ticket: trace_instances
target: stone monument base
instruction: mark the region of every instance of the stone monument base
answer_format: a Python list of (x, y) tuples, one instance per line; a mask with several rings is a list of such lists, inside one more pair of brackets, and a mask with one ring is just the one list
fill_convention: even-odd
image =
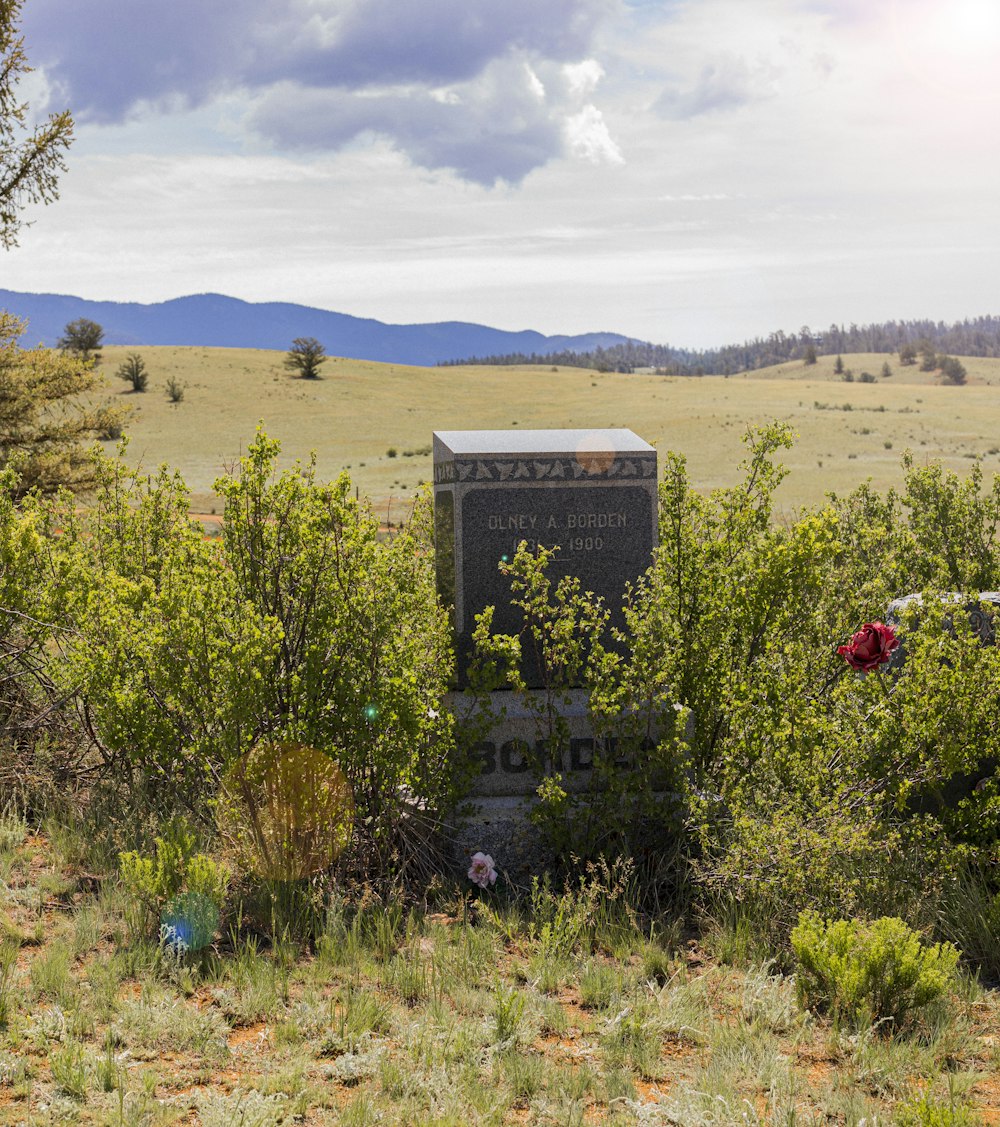
[[(500, 871), (517, 886), (528, 887), (531, 877), (554, 868), (567, 859), (556, 856), (541, 830), (530, 819), (538, 804), (537, 789), (542, 777), (559, 774), (561, 787), (570, 794), (580, 794), (595, 787), (594, 756), (614, 757), (616, 768), (628, 772), (636, 755), (651, 750), (654, 740), (624, 748), (615, 737), (598, 738), (594, 733), (585, 690), (574, 690), (558, 695), (557, 714), (565, 728), (565, 736), (556, 747), (548, 736), (545, 717), (539, 715), (545, 696), (537, 690), (524, 694), (506, 691), (489, 694), (482, 705), (466, 693), (449, 693), (444, 702), (467, 734), (467, 746), (475, 772), (461, 818), (451, 835), (456, 865), (466, 865), (475, 852), (489, 853)], [(666, 787), (657, 787), (655, 794), (665, 800), (670, 799)]]

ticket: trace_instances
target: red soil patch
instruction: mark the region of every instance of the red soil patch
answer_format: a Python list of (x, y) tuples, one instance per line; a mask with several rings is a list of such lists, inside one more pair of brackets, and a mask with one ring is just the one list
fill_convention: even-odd
[(227, 1039), (230, 1050), (235, 1054), (238, 1050), (254, 1051), (266, 1045), (270, 1048), (270, 1030), (268, 1024), (264, 1022), (259, 1022), (240, 1028), (234, 1029)]

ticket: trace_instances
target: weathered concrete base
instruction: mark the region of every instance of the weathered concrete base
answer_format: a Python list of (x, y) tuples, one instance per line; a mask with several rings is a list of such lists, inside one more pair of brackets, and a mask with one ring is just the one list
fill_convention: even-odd
[(471, 856), (480, 850), (494, 859), (502, 878), (520, 887), (528, 887), (532, 876), (554, 868), (558, 860), (538, 829), (530, 820), (530, 812), (538, 802), (534, 798), (521, 796), (478, 797), (470, 802), (470, 809), (457, 825), (453, 841), (456, 865), (467, 869)]
[[(444, 701), (467, 734), (467, 744), (475, 771), (465, 812), (453, 835), (456, 865), (467, 865), (475, 851), (489, 854), (506, 877), (516, 885), (527, 887), (532, 876), (557, 867), (565, 859), (557, 857), (530, 816), (538, 801), (536, 793), (541, 778), (558, 773), (562, 789), (577, 796), (601, 784), (594, 776), (594, 760), (603, 756), (623, 772), (628, 772), (635, 761), (662, 733), (623, 743), (613, 737), (601, 739), (595, 735), (589, 714), (587, 694), (582, 689), (559, 695), (557, 715), (566, 728), (562, 741), (552, 740), (542, 706), (546, 699), (537, 691), (527, 695), (505, 692), (492, 693), (486, 704), (488, 720), (482, 720), (483, 710), (469, 695), (452, 693)], [(665, 723), (675, 723), (676, 712), (667, 708)]]
[(491, 721), (483, 722), (481, 707), (471, 697), (459, 692), (448, 694), (445, 703), (461, 726), (476, 729), (477, 736), (470, 749), (476, 768), (466, 812), (455, 831), (456, 864), (466, 864), (474, 852), (481, 851), (493, 857), (504, 878), (526, 888), (532, 875), (554, 868), (558, 860), (529, 816), (537, 803), (535, 795), (541, 768), (560, 771), (564, 788), (574, 790), (586, 789), (591, 774), (594, 740), (584, 690), (573, 690), (560, 699), (558, 712), (569, 731), (569, 743), (552, 754), (539, 723), (537, 711), (542, 699), (536, 692), (527, 700), (513, 692), (492, 693), (485, 704)]
[(587, 693), (576, 688), (558, 696), (555, 709), (569, 736), (555, 747), (544, 716), (545, 700), (542, 693), (493, 692), (485, 700), (485, 709), (473, 698), (462, 693), (446, 694), (445, 704), (462, 728), (475, 730), (477, 736), (469, 749), (479, 768), (472, 782), (471, 793), (478, 797), (493, 797), (534, 794), (540, 774), (561, 773), (567, 790), (586, 789), (592, 772), (596, 742), (587, 707)]

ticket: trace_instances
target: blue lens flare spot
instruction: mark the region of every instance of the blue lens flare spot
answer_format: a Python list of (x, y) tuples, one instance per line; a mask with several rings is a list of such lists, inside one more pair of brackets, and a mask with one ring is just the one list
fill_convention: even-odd
[(161, 937), (164, 945), (179, 953), (201, 950), (211, 944), (219, 925), (220, 913), (217, 905), (207, 897), (197, 892), (186, 892), (175, 897), (165, 909), (161, 917)]

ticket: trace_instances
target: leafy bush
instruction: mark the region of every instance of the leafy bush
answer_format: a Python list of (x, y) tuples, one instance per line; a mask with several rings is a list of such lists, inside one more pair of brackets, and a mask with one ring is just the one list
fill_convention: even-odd
[[(1000, 836), (1000, 805), (995, 763), (1000, 761), (1000, 650), (981, 646), (958, 615), (933, 611), (942, 594), (1000, 588), (1000, 477), (986, 490), (978, 465), (965, 480), (937, 465), (920, 467), (904, 455), (904, 489), (879, 496), (866, 485), (817, 509), (776, 521), (773, 499), (785, 473), (775, 456), (791, 442), (787, 428), (778, 424), (748, 432), (742, 482), (705, 497), (690, 487), (683, 458), (669, 454), (660, 494), (660, 543), (649, 571), (628, 598), (620, 653), (614, 650), (606, 608), (568, 579), (552, 583), (546, 571), (551, 553), (519, 553), (505, 568), (525, 625), (518, 636), (493, 634), (490, 610), (480, 617), (475, 639), (483, 688), (505, 685), (524, 693), (517, 671), (523, 653), (532, 650), (546, 689), (524, 699), (536, 710), (539, 735), (553, 745), (563, 739), (559, 706), (571, 684), (585, 686), (595, 732), (642, 750), (630, 771), (598, 747), (591, 791), (571, 795), (556, 772), (540, 765), (538, 817), (563, 855), (624, 848), (642, 856), (638, 828), (657, 826), (652, 852), (663, 858), (684, 819), (689, 857), (714, 896), (736, 898), (769, 927), (768, 942), (784, 945), (801, 909), (810, 907), (841, 916), (895, 913), (923, 926), (937, 919), (942, 891), (959, 864), (987, 853)], [(907, 658), (903, 672), (854, 674), (836, 653), (862, 622), (879, 620), (892, 598), (923, 590), (927, 612), (902, 626)], [(657, 790), (675, 795), (672, 809), (655, 799)], [(673, 722), (691, 716), (689, 733)]]
[(974, 966), (982, 979), (993, 984), (1000, 983), (1000, 895), (996, 885), (995, 865), (988, 862), (980, 866), (962, 866), (945, 888), (938, 928), (943, 937), (954, 943), (963, 953), (963, 958)]
[(5, 805), (14, 800), (22, 811), (40, 814), (42, 808), (70, 793), (90, 754), (91, 744), (77, 720), (75, 685), (59, 685), (52, 665), (68, 626), (58, 607), (60, 591), (71, 581), (55, 547), (58, 530), (72, 526), (74, 501), (65, 495), (46, 502), (33, 493), (16, 503), (23, 484), (14, 466), (0, 470), (0, 790)]
[(805, 1004), (830, 1011), (837, 1017), (859, 1025), (888, 1020), (898, 1025), (922, 1007), (943, 995), (952, 981), (960, 954), (949, 942), (926, 946), (918, 935), (899, 918), (883, 917), (869, 924), (858, 920), (824, 920), (816, 912), (804, 912), (791, 935), (791, 944), (800, 965), (798, 987)]
[(145, 392), (148, 386), (149, 375), (145, 362), (139, 353), (130, 353), (127, 357), (119, 366), (115, 373), (116, 377), (128, 383), (135, 393)]
[[(1000, 731), (991, 719), (1000, 705), (1000, 652), (980, 645), (958, 616), (927, 613), (903, 633), (908, 656), (903, 673), (855, 675), (835, 653), (863, 621), (881, 618), (890, 600), (905, 592), (925, 590), (929, 608), (942, 590), (978, 591), (999, 585), (1000, 478), (987, 492), (976, 469), (966, 482), (938, 466), (918, 467), (904, 457), (905, 490), (880, 496), (866, 488), (781, 524), (771, 520), (772, 498), (783, 474), (772, 458), (789, 439), (781, 427), (750, 433), (744, 483), (702, 498), (689, 488), (681, 459), (670, 458), (661, 494), (661, 545), (647, 584), (635, 636), (655, 657), (652, 664), (666, 683), (672, 678), (695, 720), (687, 788), (699, 875), (722, 895), (762, 905), (753, 915), (769, 921), (772, 942), (783, 944), (800, 910), (809, 907), (844, 916), (890, 911), (925, 925), (933, 921), (942, 884), (962, 857), (990, 847), (999, 833), (992, 760), (1000, 761)], [(983, 781), (951, 801), (948, 788), (969, 774)]]
[[(534, 709), (540, 737), (552, 748), (566, 737), (561, 707), (572, 685), (583, 685), (597, 739), (591, 789), (574, 793), (561, 779), (551, 756), (539, 765), (537, 817), (561, 856), (630, 853), (644, 879), (654, 867), (698, 875), (716, 903), (736, 900), (782, 946), (804, 907), (835, 917), (896, 915), (922, 927), (937, 921), (956, 872), (987, 863), (1000, 837), (1000, 649), (982, 646), (944, 595), (1000, 589), (1000, 477), (988, 485), (976, 464), (967, 479), (903, 456), (904, 487), (880, 495), (867, 486), (795, 516), (775, 517), (788, 429), (777, 424), (749, 432), (741, 481), (706, 497), (691, 487), (683, 458), (669, 454), (660, 491), (660, 542), (650, 569), (627, 595), (622, 633), (610, 629), (608, 609), (571, 579), (553, 579), (550, 552), (520, 552), (505, 567), (525, 625), (518, 635), (494, 634), (488, 609), (476, 632), (481, 688), (508, 686)], [(295, 742), (329, 756), (347, 776), (356, 810), (347, 862), (382, 874), (434, 858), (429, 832), (459, 793), (462, 777), (447, 711), (439, 706), (452, 670), (447, 612), (436, 603), (426, 499), (405, 531), (385, 540), (372, 513), (354, 500), (348, 478), (321, 485), (312, 464), (277, 473), (278, 445), (259, 433), (237, 471), (216, 483), (227, 505), (222, 537), (209, 543), (190, 520), (184, 482), (165, 471), (146, 479), (107, 458), (96, 461), (101, 490), (83, 518), (65, 501), (10, 500), (22, 490), (9, 471), (0, 490), (0, 732), (0, 785), (17, 786), (43, 763), (52, 780), (68, 778), (53, 750), (66, 748), (100, 775), (132, 837), (116, 844), (115, 853), (153, 840), (121, 804), (164, 820), (180, 809), (213, 830), (220, 783), (262, 748)], [(906, 667), (856, 675), (836, 654), (862, 622), (881, 619), (891, 598), (923, 591), (925, 609), (901, 624)], [(528, 653), (543, 672), (544, 690), (528, 694), (518, 664)]]
[[(127, 894), (126, 921), (134, 936), (148, 936), (158, 933), (165, 908), (169, 906), (187, 915), (201, 915), (199, 905), (204, 904), (212, 909), (209, 913), (216, 924), (224, 904), (230, 876), (226, 868), (205, 854), (195, 851), (195, 837), (181, 826), (173, 825), (168, 836), (156, 838), (154, 855), (142, 855), (136, 851), (123, 852), (119, 857), (120, 875)], [(214, 925), (209, 930), (205, 942), (210, 941)]]
[(896, 1110), (895, 1124), (899, 1127), (979, 1127), (982, 1121), (978, 1114), (968, 1106), (952, 1096), (946, 1102), (940, 1101), (927, 1092), (923, 1092), (907, 1101)]
[(189, 517), (187, 491), (180, 478), (165, 471), (148, 480), (105, 458), (100, 464), (101, 487), (83, 533), (62, 539), (75, 578), (65, 606), (75, 628), (61, 673), (66, 683), (82, 686), (112, 774), (139, 805), (168, 816), (179, 806), (209, 826), (219, 782), (234, 764), (262, 741), (299, 741), (335, 758), (350, 782), (358, 815), (355, 851), (366, 850), (367, 862), (383, 873), (398, 866), (401, 848), (411, 860), (425, 859), (424, 831), (415, 829), (452, 800), (454, 767), (448, 717), (437, 706), (451, 669), (445, 613), (437, 607), (424, 504), (406, 530), (382, 542), (376, 517), (354, 500), (347, 475), (326, 486), (316, 482), (314, 464), (276, 474), (279, 445), (259, 433), (236, 473), (215, 483), (227, 506), (222, 540), (207, 542)]

